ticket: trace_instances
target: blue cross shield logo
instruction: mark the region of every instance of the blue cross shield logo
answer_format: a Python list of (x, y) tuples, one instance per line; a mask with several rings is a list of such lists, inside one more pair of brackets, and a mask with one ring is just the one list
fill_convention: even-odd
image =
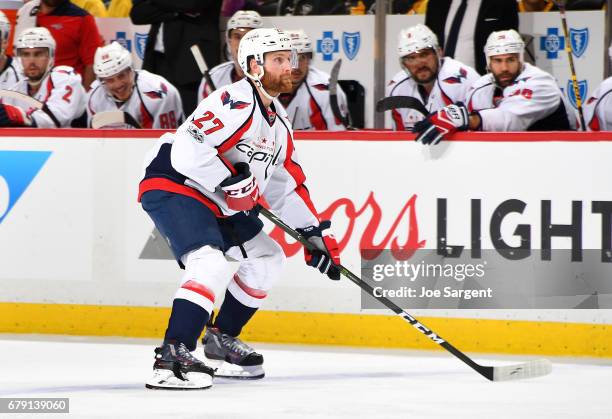
[(131, 52), (132, 50), (132, 41), (126, 38), (126, 32), (116, 32), (116, 37), (117, 38), (112, 41), (115, 41), (121, 45), (126, 49)]
[(345, 55), (350, 59), (348, 60), (352, 60), (357, 56), (360, 46), (360, 32), (342, 32), (342, 44)]
[(540, 50), (546, 51), (546, 57), (549, 59), (557, 59), (559, 51), (565, 49), (565, 37), (559, 35), (559, 28), (548, 28), (546, 36), (540, 37)]
[(583, 55), (587, 48), (589, 39), (589, 32), (588, 28), (576, 29), (570, 28), (569, 32), (570, 44), (574, 55), (579, 58)]
[(31, 183), (52, 153), (49, 151), (0, 151), (0, 223), (2, 222)]
[(339, 52), (339, 39), (334, 39), (332, 31), (324, 31), (322, 35), (322, 39), (317, 40), (317, 52), (322, 54), (323, 58), (323, 61), (333, 61), (333, 54)]
[[(577, 102), (572, 80), (568, 80), (566, 89), (567, 91), (567, 95), (573, 107), (577, 110)], [(583, 104), (587, 97), (588, 91), (588, 84), (587, 80), (579, 80), (578, 83), (579, 92), (581, 100)]]
[(147, 41), (148, 34), (139, 33), (135, 33), (135, 49), (138, 57), (142, 60), (144, 59), (144, 55)]

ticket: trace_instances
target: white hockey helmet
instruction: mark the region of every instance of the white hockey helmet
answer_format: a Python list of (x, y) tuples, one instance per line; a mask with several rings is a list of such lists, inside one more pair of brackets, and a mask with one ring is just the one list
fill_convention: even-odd
[[(245, 75), (254, 80), (260, 80), (264, 73), (263, 67), (265, 53), (276, 51), (295, 51), (292, 46), (290, 37), (282, 30), (275, 28), (260, 28), (248, 32), (242, 39), (239, 45), (238, 52), (238, 62)], [(249, 57), (253, 57), (257, 63), (262, 67), (261, 73), (257, 75), (253, 75), (249, 73)], [(291, 66), (294, 66), (294, 61)]]
[(520, 62), (523, 62), (523, 59), (525, 44), (520, 34), (515, 30), (511, 29), (509, 30), (505, 30), (493, 32), (490, 34), (485, 45), (484, 50), (487, 62), (487, 66), (490, 62), (490, 57), (498, 55), (509, 54), (518, 54)]
[(10, 36), (11, 28), (11, 24), (7, 17), (6, 16), (1, 10), (0, 12), (0, 40), (2, 41), (7, 40)]
[(434, 32), (426, 26), (422, 24), (419, 24), (400, 31), (398, 39), (398, 54), (400, 59), (410, 54), (426, 49), (433, 49), (437, 51), (439, 47), (438, 39)]
[(132, 68), (132, 60), (131, 53), (117, 42), (113, 41), (111, 44), (97, 48), (94, 58), (94, 63), (93, 68), (94, 72), (98, 78), (104, 78), (111, 77), (128, 68)]
[(41, 27), (34, 27), (32, 28), (28, 28), (24, 30), (19, 34), (15, 43), (15, 47), (18, 54), (20, 49), (37, 48), (47, 48), (49, 52), (49, 58), (50, 58), (47, 70), (48, 72), (53, 66), (56, 47), (56, 42), (48, 29)]
[(230, 31), (234, 29), (241, 28), (247, 28), (254, 29), (261, 28), (263, 24), (263, 21), (261, 16), (258, 12), (250, 10), (245, 11), (239, 10), (228, 20), (226, 33), (228, 37), (230, 32)]
[(287, 30), (285, 31), (289, 36), (291, 38), (292, 46), (298, 54), (313, 53), (312, 43), (308, 35), (301, 29), (296, 30)]

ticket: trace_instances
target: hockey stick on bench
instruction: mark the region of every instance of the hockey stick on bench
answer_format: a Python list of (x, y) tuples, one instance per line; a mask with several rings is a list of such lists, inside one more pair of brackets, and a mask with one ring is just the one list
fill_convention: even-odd
[(105, 111), (94, 114), (91, 121), (91, 128), (98, 129), (107, 126), (112, 125), (125, 124), (133, 127), (139, 129), (141, 128), (140, 124), (137, 121), (132, 115), (126, 112), (122, 111)]
[(216, 90), (216, 87), (210, 75), (206, 62), (198, 45), (199, 44), (195, 44), (190, 47), (190, 49), (198, 67), (206, 81), (206, 83), (208, 86), (209, 92), (212, 92)]
[(56, 126), (56, 127), (60, 128), (61, 124), (55, 116), (47, 106), (46, 104), (30, 96), (23, 93), (11, 90), (4, 89), (0, 89), (0, 98), (8, 98), (16, 100), (21, 102), (28, 107), (43, 111), (48, 115)]
[[(458, 358), (484, 377), (491, 381), (505, 381), (536, 377), (549, 374), (552, 369), (551, 362), (545, 359), (534, 360), (523, 363), (506, 366), (484, 366), (477, 363), (465, 354), (443, 339), (393, 302), (385, 297), (376, 297), (372, 287), (343, 266), (339, 265), (341, 274), (357, 285), (374, 298), (383, 304), (413, 326), (417, 330)], [(309, 250), (314, 250), (315, 246), (299, 233), (285, 223), (266, 208), (259, 206), (259, 210), (262, 215)]]
[(330, 100), (330, 106), (333, 114), (336, 119), (340, 121), (347, 129), (352, 130), (353, 128), (350, 122), (350, 118), (342, 115), (338, 102), (337, 88), (338, 82), (338, 78), (342, 60), (338, 59), (334, 64), (331, 71), (330, 76), (329, 88)]
[(381, 112), (401, 108), (409, 108), (419, 112), (424, 116), (428, 116), (430, 113), (423, 104), (422, 102), (415, 98), (410, 96), (389, 96), (391, 97), (386, 97), (379, 100), (376, 105), (376, 111)]

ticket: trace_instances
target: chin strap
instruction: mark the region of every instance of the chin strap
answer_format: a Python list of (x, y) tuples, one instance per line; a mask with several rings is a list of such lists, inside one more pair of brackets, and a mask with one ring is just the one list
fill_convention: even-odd
[(265, 89), (262, 82), (261, 81), (261, 77), (263, 77), (263, 70), (262, 73), (255, 75), (247, 74), (248, 77), (251, 78), (257, 87), (266, 98), (270, 100), (273, 100), (278, 97), (278, 94), (275, 96), (270, 95)]

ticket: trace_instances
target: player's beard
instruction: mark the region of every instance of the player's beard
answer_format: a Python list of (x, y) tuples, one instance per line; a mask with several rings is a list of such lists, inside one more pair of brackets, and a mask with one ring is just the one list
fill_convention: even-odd
[(507, 87), (513, 83), (516, 79), (520, 73), (520, 69), (519, 71), (514, 74), (513, 74), (509, 72), (503, 72), (499, 74), (498, 75), (494, 74), (495, 81), (497, 86), (504, 88)]
[(261, 80), (263, 87), (269, 94), (273, 96), (282, 93), (292, 93), (292, 79), (290, 73), (284, 74), (276, 77), (266, 72)]
[[(438, 66), (436, 63), (436, 67), (433, 69), (426, 65), (424, 65), (419, 68), (413, 73), (411, 73), (413, 78), (416, 83), (424, 85), (432, 83), (436, 79), (438, 70)], [(418, 72), (423, 72), (424, 76), (420, 76)]]

